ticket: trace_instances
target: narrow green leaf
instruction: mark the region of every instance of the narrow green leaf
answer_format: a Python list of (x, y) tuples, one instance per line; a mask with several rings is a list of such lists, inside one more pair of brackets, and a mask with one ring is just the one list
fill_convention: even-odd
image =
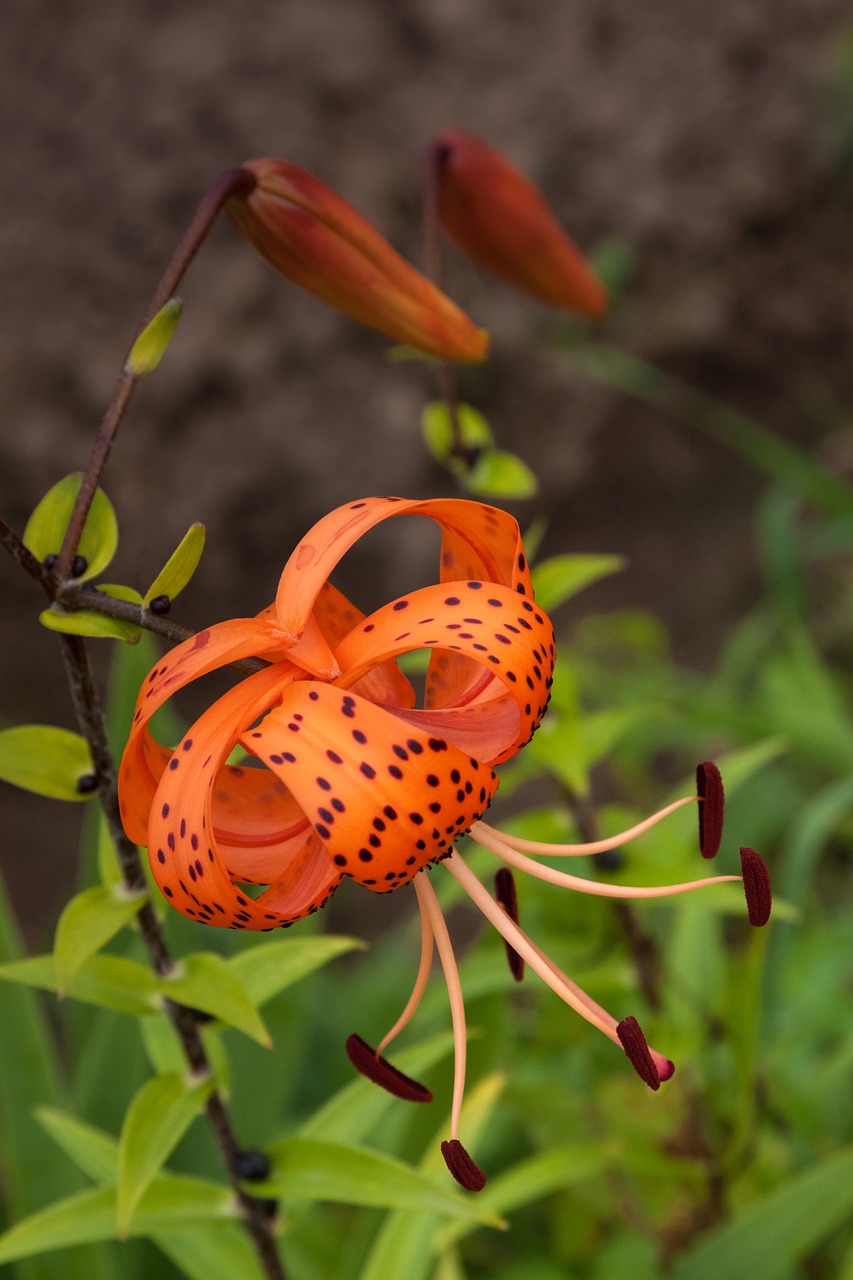
[(625, 566), (625, 557), (612, 555), (575, 554), (565, 554), (552, 557), (533, 566), (531, 575), (536, 599), (541, 608), (548, 612), (564, 603), (587, 586), (605, 577), (621, 571)]
[(212, 1076), (199, 1081), (174, 1072), (149, 1080), (135, 1096), (128, 1109), (119, 1142), (116, 1211), (119, 1237), (126, 1236), (135, 1211), (143, 1194), (202, 1108), (214, 1085)]
[(187, 957), (176, 970), (175, 975), (163, 980), (160, 986), (162, 993), (170, 999), (200, 1009), (237, 1028), (265, 1047), (271, 1047), (272, 1043), (268, 1032), (244, 984), (223, 957), (213, 952), (198, 952)]
[(492, 498), (515, 499), (524, 499), (532, 497), (538, 492), (539, 484), (534, 472), (520, 457), (506, 450), (490, 449), (483, 453), (471, 470), (461, 474), (461, 479), (466, 489), (477, 496)]
[(126, 365), (126, 371), (134, 377), (138, 378), (151, 373), (158, 367), (170, 344), (181, 315), (183, 304), (181, 299), (177, 296), (170, 299), (155, 315), (135, 341), (130, 351)]
[(853, 1147), (847, 1147), (790, 1179), (776, 1190), (745, 1209), (718, 1230), (706, 1236), (678, 1262), (673, 1272), (673, 1280), (717, 1280), (722, 1275), (728, 1280), (780, 1280), (788, 1275), (794, 1264), (816, 1247), (831, 1232), (849, 1220), (853, 1207)]
[[(23, 538), (24, 543), (41, 562), (48, 556), (59, 552), (81, 483), (81, 473), (74, 473), (55, 484), (41, 500), (28, 521)], [(118, 526), (113, 508), (103, 491), (98, 489), (94, 496), (76, 553), (86, 559), (87, 565), (77, 580), (85, 581), (99, 575), (113, 559), (118, 543)]]
[(253, 1003), (259, 1006), (339, 956), (356, 949), (364, 949), (365, 944), (359, 940), (341, 936), (325, 935), (311, 938), (284, 938), (267, 941), (239, 952), (228, 960), (229, 970), (240, 980)]
[(266, 1151), (274, 1167), (269, 1178), (253, 1186), (259, 1194), (269, 1194), (296, 1199), (320, 1200), (396, 1209), (419, 1209), (468, 1218), (482, 1224), (498, 1225), (499, 1219), (492, 1211), (483, 1209), (478, 1198), (464, 1196), (434, 1179), (383, 1153), (365, 1148), (304, 1138), (291, 1138), (278, 1142)]
[[(114, 1188), (106, 1187), (81, 1192), (63, 1199), (19, 1222), (0, 1237), (0, 1263), (79, 1244), (116, 1238), (116, 1193)], [(236, 1218), (239, 1210), (229, 1189), (203, 1179), (174, 1175), (159, 1177), (145, 1193), (129, 1229), (129, 1236), (151, 1236), (160, 1231), (181, 1230), (200, 1222)]]
[(40, 725), (22, 725), (0, 731), (0, 779), (13, 785), (47, 797), (76, 801), (88, 798), (91, 792), (77, 790), (80, 779), (92, 775), (93, 767), (88, 747), (81, 735), (59, 727)]
[(134, 917), (147, 897), (144, 893), (130, 894), (120, 885), (113, 889), (101, 886), (88, 889), (74, 896), (63, 910), (57, 925), (54, 943), (55, 975), (59, 993), (64, 994), (70, 982), (85, 962), (97, 953), (101, 947)]
[[(131, 1014), (150, 1014), (158, 1009), (160, 984), (154, 974), (137, 962), (121, 957), (96, 955), (87, 961), (70, 981), (67, 994), (84, 1002)], [(0, 965), (0, 979), (55, 992), (59, 990), (53, 954), (47, 954)]]
[(199, 563), (205, 545), (205, 526), (200, 523), (193, 523), (180, 543), (145, 594), (144, 601), (146, 605), (153, 599), (163, 595), (172, 600), (184, 589), (191, 579)]
[(35, 1115), (42, 1128), (69, 1157), (80, 1170), (97, 1183), (113, 1183), (117, 1173), (118, 1141), (103, 1131), (69, 1113), (53, 1107), (42, 1106), (36, 1110)]
[(238, 1223), (206, 1221), (201, 1227), (152, 1232), (152, 1238), (161, 1251), (192, 1280), (264, 1280), (256, 1253), (245, 1230)]
[(115, 638), (131, 644), (138, 641), (140, 629), (135, 623), (122, 619), (114, 618), (88, 610), (82, 610), (70, 612), (57, 605), (53, 605), (39, 613), (39, 621), (46, 629), (65, 634), (78, 635), (93, 638)]

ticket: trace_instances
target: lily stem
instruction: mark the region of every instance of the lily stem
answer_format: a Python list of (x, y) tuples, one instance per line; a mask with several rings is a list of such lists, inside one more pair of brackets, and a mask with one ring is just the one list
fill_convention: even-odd
[[(86, 467), (54, 570), (57, 579), (62, 583), (68, 578), (91, 504), (110, 454), (111, 448), (138, 379), (130, 372), (126, 363), (117, 379)], [(236, 168), (223, 173), (206, 191), (157, 286), (134, 336), (134, 340), (162, 306), (173, 296), (178, 285), (224, 204), (232, 196), (247, 193), (255, 185), (254, 175), (244, 168)]]
[[(133, 892), (146, 892), (148, 886), (137, 848), (125, 834), (120, 817), (116, 771), (106, 734), (100, 699), (85, 644), (80, 637), (60, 635), (60, 647), (79, 728), (88, 743), (98, 783), (99, 797), (127, 889)], [(241, 1208), (245, 1227), (252, 1240), (264, 1275), (270, 1280), (287, 1280), (264, 1202), (242, 1191), (235, 1167), (240, 1148), (229, 1113), (220, 1093), (214, 1089), (206, 1104), (206, 1113)], [(191, 1071), (198, 1074), (209, 1074), (212, 1070), (200, 1033), (196, 1014), (184, 1005), (169, 1001), (167, 1009)], [(154, 970), (162, 978), (174, 969), (174, 962), (150, 899), (146, 898), (136, 917), (140, 933)]]

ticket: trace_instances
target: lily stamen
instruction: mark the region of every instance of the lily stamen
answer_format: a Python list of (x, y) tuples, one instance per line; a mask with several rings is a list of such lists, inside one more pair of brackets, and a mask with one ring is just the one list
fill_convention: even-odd
[[(435, 936), (425, 900), (418, 894), (421, 929), (421, 952), (418, 970), (411, 994), (404, 1009), (395, 1023), (378, 1044), (376, 1052), (379, 1056), (409, 1022), (419, 1006), (427, 985), (430, 974), (434, 949)], [(414, 884), (417, 891), (417, 879)]]
[(480, 820), (472, 826), (470, 834), (481, 843), (490, 847), (480, 833), (498, 837), (502, 843), (520, 852), (537, 853), (549, 856), (582, 856), (596, 854), (617, 848), (645, 833), (674, 812), (690, 804), (701, 802), (702, 796), (687, 796), (673, 802), (631, 827), (610, 837), (584, 843), (552, 843), (529, 840), (498, 831)]

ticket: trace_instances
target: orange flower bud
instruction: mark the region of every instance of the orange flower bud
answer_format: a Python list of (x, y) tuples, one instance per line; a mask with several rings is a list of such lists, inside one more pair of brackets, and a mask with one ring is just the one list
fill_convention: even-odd
[(446, 232), (474, 262), (512, 285), (551, 304), (597, 318), (607, 306), (607, 293), (572, 241), (561, 228), (539, 190), (497, 152), (476, 137), (461, 130), (447, 130), (435, 139), (430, 153), (435, 167), (439, 219)]
[(403, 259), (356, 209), (305, 170), (283, 160), (266, 158), (250, 160), (242, 167), (256, 176), (257, 184), (248, 194), (231, 197), (226, 207), (235, 225), (273, 266), (301, 286), (358, 321), (433, 357), (468, 362), (484, 360), (489, 338), (455, 304)]

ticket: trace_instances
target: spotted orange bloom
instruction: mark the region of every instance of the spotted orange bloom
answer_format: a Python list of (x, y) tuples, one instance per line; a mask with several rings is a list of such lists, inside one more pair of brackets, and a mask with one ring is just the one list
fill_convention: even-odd
[[(440, 860), (503, 935), (517, 976), (524, 960), (563, 998), (624, 1049), (637, 1070), (653, 1088), (672, 1071), (667, 1060), (647, 1047), (635, 1019), (614, 1020), (564, 975), (518, 927), (510, 866), (589, 893), (651, 897), (738, 877), (727, 876), (652, 890), (602, 885), (537, 864), (527, 852), (567, 854), (611, 847), (662, 817), (596, 846), (535, 846), (503, 834), (481, 822), (499, 783), (494, 767), (511, 757), (531, 738), (547, 708), (555, 655), (551, 622), (536, 604), (516, 520), (496, 508), (469, 501), (370, 498), (339, 508), (314, 525), (285, 564), (275, 602), (256, 617), (222, 622), (187, 640), (158, 662), (143, 684), (120, 770), (119, 793), (124, 828), (131, 840), (147, 846), (154, 878), (174, 907), (196, 921), (221, 927), (266, 931), (291, 925), (323, 905), (345, 877), (377, 893), (388, 893), (412, 881), (419, 903), (423, 942), (415, 988), (400, 1018), (375, 1051), (354, 1035), (347, 1049), (357, 1068), (400, 1097), (427, 1102), (430, 1092), (386, 1063), (380, 1052), (411, 1018), (425, 987), (436, 945), (449, 989), (456, 1053), (451, 1136), (443, 1148), (450, 1171), (468, 1189), (479, 1189), (485, 1180), (457, 1138), (465, 1072), (465, 1015), (450, 937), (426, 871)], [(441, 530), (439, 579), (364, 616), (328, 580), (345, 552), (372, 526), (400, 515), (427, 515)], [(178, 690), (207, 672), (251, 657), (264, 662), (206, 710), (173, 750), (158, 745), (147, 728), (152, 715)], [(699, 794), (671, 807), (700, 799), (703, 851), (712, 855), (718, 843), (723, 791), (711, 765), (700, 770)], [(494, 900), (453, 848), (466, 831), (506, 863)], [(416, 650), (430, 651), (422, 704), (396, 662), (398, 656)], [(763, 866), (755, 854), (743, 863), (751, 917), (765, 912)], [(227, 763), (235, 747), (246, 753), (246, 764)]]

